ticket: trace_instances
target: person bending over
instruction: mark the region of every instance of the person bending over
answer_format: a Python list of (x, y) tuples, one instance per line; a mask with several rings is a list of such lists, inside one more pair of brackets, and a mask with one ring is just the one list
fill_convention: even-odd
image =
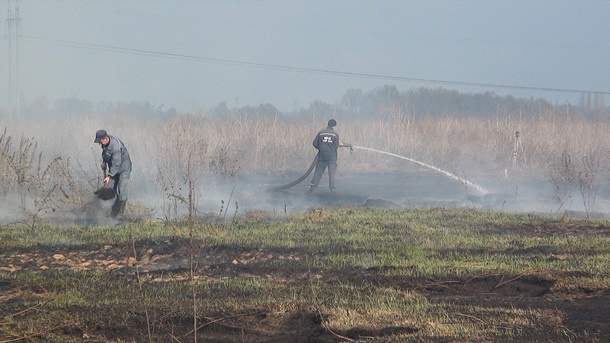
[(132, 164), (129, 153), (124, 143), (118, 138), (108, 134), (106, 130), (97, 130), (94, 143), (99, 143), (102, 149), (102, 163), (101, 167), (105, 172), (104, 184), (109, 185), (114, 189), (116, 196), (115, 202), (112, 207), (110, 216), (116, 218), (119, 214), (123, 215), (128, 197), (128, 185), (132, 168)]

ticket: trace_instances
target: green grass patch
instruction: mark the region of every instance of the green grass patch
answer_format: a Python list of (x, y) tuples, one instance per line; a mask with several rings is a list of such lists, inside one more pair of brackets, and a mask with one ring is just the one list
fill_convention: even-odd
[(149, 337), (153, 341), (192, 341), (194, 321), (199, 323), (198, 338), (235, 340), (247, 334), (252, 342), (279, 339), (289, 331), (361, 340), (389, 341), (401, 337), (416, 341), (484, 341), (541, 340), (546, 336), (576, 341), (594, 334), (570, 327), (564, 301), (609, 292), (610, 238), (607, 221), (561, 221), (555, 218), (528, 214), (513, 214), (467, 209), (408, 209), (395, 210), (349, 209), (314, 210), (289, 216), (283, 221), (237, 221), (232, 223), (181, 225), (151, 223), (112, 227), (67, 227), (14, 225), (0, 228), (0, 303), (0, 340), (27, 339), (34, 341), (87, 341), (82, 337), (94, 337), (101, 342), (117, 342), (136, 337)]

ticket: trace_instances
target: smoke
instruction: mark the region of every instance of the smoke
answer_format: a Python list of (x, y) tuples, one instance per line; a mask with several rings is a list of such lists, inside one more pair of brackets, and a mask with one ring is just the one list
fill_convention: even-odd
[[(336, 208), (340, 207), (417, 208), (448, 207), (485, 209), (508, 212), (561, 213), (566, 210), (603, 216), (599, 209), (608, 208), (608, 201), (599, 197), (594, 208), (585, 208), (581, 199), (576, 195), (562, 209), (558, 203), (553, 185), (546, 181), (544, 175), (524, 175), (517, 177), (502, 175), (472, 175), (471, 179), (489, 192), (482, 194), (469, 186), (434, 170), (406, 168), (404, 172), (362, 172), (339, 169), (336, 181), (337, 194), (331, 194), (328, 187), (328, 177), (326, 172), (314, 194), (308, 194), (310, 176), (297, 185), (282, 191), (273, 191), (275, 187), (291, 182), (303, 174), (296, 172), (242, 175), (226, 178), (205, 178), (197, 184), (195, 200), (196, 215), (201, 218), (212, 218), (217, 221), (227, 221), (248, 216), (251, 212), (262, 211), (281, 219), (289, 215), (318, 208)], [(154, 184), (146, 187), (132, 187), (127, 212), (133, 214), (135, 209), (143, 209), (144, 216), (136, 219), (161, 220), (183, 218), (189, 213), (186, 204), (176, 199), (168, 198), (158, 186)], [(116, 225), (118, 221), (107, 216), (115, 199), (106, 200), (100, 199), (91, 191), (83, 207), (45, 213), (40, 216), (40, 220), (65, 225)], [(1, 199), (4, 204), (0, 211), (0, 224), (32, 221), (15, 201), (19, 196), (14, 195)]]
[(85, 204), (81, 212), (75, 217), (75, 224), (88, 226), (91, 225), (115, 225), (121, 222), (116, 219), (109, 217), (110, 211), (113, 204), (114, 204), (115, 198), (105, 200), (96, 196), (92, 196), (90, 200)]
[[(371, 122), (343, 123), (342, 136), (361, 146), (387, 146), (386, 151), (369, 148), (356, 149), (352, 154), (341, 148), (336, 183), (338, 194), (329, 194), (327, 172), (313, 195), (308, 194), (311, 175), (292, 187), (278, 192), (273, 189), (298, 179), (310, 165), (315, 153), (310, 142), (317, 129), (306, 123), (282, 123), (262, 118), (210, 121), (204, 118), (185, 117), (169, 120), (144, 120), (136, 118), (115, 118), (113, 127), (104, 125), (98, 120), (82, 119), (69, 122), (49, 119), (36, 133), (36, 126), (26, 120), (9, 122), (8, 135), (17, 140), (21, 132), (28, 132), (28, 137), (34, 137), (44, 160), (51, 160), (60, 153), (64, 158), (55, 167), (62, 167), (61, 173), (46, 173), (66, 177), (53, 181), (58, 187), (71, 186), (66, 198), (49, 199), (49, 208), (37, 214), (37, 219), (58, 223), (77, 225), (112, 225), (117, 222), (107, 218), (113, 200), (102, 201), (93, 192), (101, 186), (100, 147), (92, 143), (95, 131), (102, 128), (122, 139), (128, 147), (134, 166), (131, 176), (126, 213), (135, 219), (152, 220), (176, 219), (188, 214), (187, 198), (189, 182), (193, 181), (195, 215), (224, 221), (244, 216), (254, 211), (264, 211), (281, 217), (294, 213), (325, 207), (375, 207), (392, 208), (463, 207), (516, 212), (561, 213), (568, 211), (599, 215), (607, 208), (610, 191), (602, 178), (604, 167), (600, 167), (597, 178), (589, 179), (586, 190), (577, 180), (562, 180), (563, 171), (559, 169), (555, 180), (562, 185), (550, 183), (548, 171), (543, 169), (498, 167), (497, 156), (509, 156), (512, 151), (512, 135), (507, 136), (510, 150), (504, 151), (502, 145), (488, 153), (477, 147), (494, 145), (484, 142), (474, 144), (470, 141), (430, 142), (429, 137), (435, 137), (435, 126), (425, 122), (416, 130), (412, 128), (408, 141), (389, 141), (393, 146), (370, 133), (385, 130), (383, 137), (397, 137), (405, 128), (392, 124), (370, 130)], [(21, 200), (29, 194), (27, 189), (15, 190), (7, 187), (11, 180), (5, 181), (1, 190), (0, 223), (32, 222), (33, 199)], [(53, 185), (40, 178), (40, 196)], [(196, 164), (176, 164), (176, 160), (186, 162), (190, 156), (197, 156)], [(56, 206), (55, 199), (64, 199), (62, 206)], [(193, 173), (185, 173), (186, 167), (195, 168)], [(266, 137), (285, 137), (284, 141)], [(6, 169), (3, 174), (11, 176), (11, 170)], [(491, 134), (475, 136), (496, 138)], [(190, 152), (183, 156), (177, 153)]]

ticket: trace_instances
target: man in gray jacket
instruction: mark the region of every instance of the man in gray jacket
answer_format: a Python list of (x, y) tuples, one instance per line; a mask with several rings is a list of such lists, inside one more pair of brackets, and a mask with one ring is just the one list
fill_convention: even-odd
[(338, 133), (334, 131), (334, 128), (337, 124), (335, 119), (330, 119), (326, 128), (318, 132), (313, 141), (313, 145), (318, 151), (318, 159), (310, 185), (310, 193), (312, 193), (318, 185), (326, 168), (328, 169), (330, 193), (335, 193), (336, 188), (335, 183), (335, 177), (337, 166), (337, 151), (339, 147), (352, 147), (351, 145), (340, 141)]
[(123, 213), (128, 199), (128, 186), (131, 170), (132, 172), (132, 164), (128, 150), (122, 141), (116, 137), (108, 134), (106, 130), (97, 130), (94, 143), (99, 143), (102, 148), (102, 163), (101, 167), (105, 173), (104, 184), (112, 186), (116, 194), (116, 200), (112, 207), (110, 216), (114, 218)]

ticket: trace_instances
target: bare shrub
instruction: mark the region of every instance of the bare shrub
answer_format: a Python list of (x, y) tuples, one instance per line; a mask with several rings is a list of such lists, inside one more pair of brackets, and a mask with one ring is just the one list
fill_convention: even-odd
[(12, 137), (7, 134), (6, 127), (0, 137), (0, 194), (3, 194), (7, 189), (15, 180), (14, 174), (12, 166), (14, 155), (12, 147)]
[(595, 203), (600, 185), (601, 177), (603, 174), (602, 153), (598, 150), (589, 150), (589, 153), (583, 156), (581, 160), (582, 162), (582, 169), (579, 173), (578, 177), (579, 183), (579, 190), (582, 197), (584, 207), (588, 218), (590, 213), (594, 210)]
[(604, 173), (605, 168), (603, 165), (602, 153), (598, 150), (590, 150), (575, 162), (571, 153), (564, 151), (560, 159), (556, 159), (551, 165), (549, 169), (549, 178), (554, 187), (556, 198), (560, 206), (558, 211), (562, 209), (568, 210), (571, 205), (576, 192), (578, 191), (582, 200), (584, 210), (588, 219), (590, 214), (594, 209), (596, 198), (602, 181), (601, 177)]
[(32, 208), (25, 207), (24, 212), (32, 221), (33, 227), (41, 215), (54, 212), (79, 214), (81, 211), (86, 201), (84, 194), (87, 186), (72, 175), (71, 159), (60, 156), (56, 156), (43, 168), (44, 164), (40, 160), (38, 166), (32, 174), (29, 184), (28, 190), (29, 196), (32, 200)]
[(558, 159), (550, 166), (549, 173), (550, 180), (554, 187), (556, 198), (560, 205), (558, 211), (571, 205), (572, 198), (574, 189), (576, 188), (577, 176), (576, 166), (572, 160), (572, 156), (565, 150), (559, 159)]
[(22, 136), (18, 146), (14, 146), (12, 142), (12, 138), (5, 129), (0, 139), (0, 162), (2, 166), (2, 178), (1, 182), (4, 190), (18, 186), (21, 197), (21, 207), (25, 206), (25, 196), (26, 188), (32, 177), (31, 172), (34, 168), (37, 162), (40, 164), (42, 154), (37, 151), (37, 144), (33, 139)]
[(26, 217), (30, 219), (32, 227), (36, 224), (42, 215), (53, 212), (72, 212), (82, 207), (84, 202), (83, 195), (85, 187), (72, 175), (71, 158), (60, 155), (53, 157), (50, 161), (46, 161), (42, 151), (38, 151), (38, 143), (32, 138), (26, 138), (22, 136), (18, 146), (13, 146), (11, 136), (7, 134), (6, 128), (0, 138), (0, 161), (2, 168), (0, 184), (3, 192), (17, 191), (19, 195), (19, 206)]
[(208, 167), (211, 173), (222, 177), (229, 176), (231, 177), (236, 176), (241, 168), (239, 158), (233, 150), (221, 147), (213, 152), (209, 159)]
[(166, 219), (171, 220), (173, 211), (174, 218), (178, 216), (178, 203), (187, 207), (188, 218), (191, 222), (196, 214), (196, 208), (198, 185), (200, 178), (203, 174), (207, 151), (207, 145), (199, 131), (198, 126), (190, 119), (185, 121), (175, 121), (168, 125), (158, 141), (160, 152), (157, 156), (157, 180), (162, 186), (167, 201), (164, 205)]
[(28, 171), (28, 176), (27, 189), (33, 204), (32, 206), (23, 205), (23, 211), (32, 220), (32, 227), (34, 227), (41, 214), (43, 214), (56, 211), (58, 206), (64, 202), (69, 196), (59, 179), (60, 175), (55, 174), (56, 169), (61, 166), (62, 157), (55, 157), (44, 169), (41, 160), (42, 155), (40, 153), (37, 168)]

